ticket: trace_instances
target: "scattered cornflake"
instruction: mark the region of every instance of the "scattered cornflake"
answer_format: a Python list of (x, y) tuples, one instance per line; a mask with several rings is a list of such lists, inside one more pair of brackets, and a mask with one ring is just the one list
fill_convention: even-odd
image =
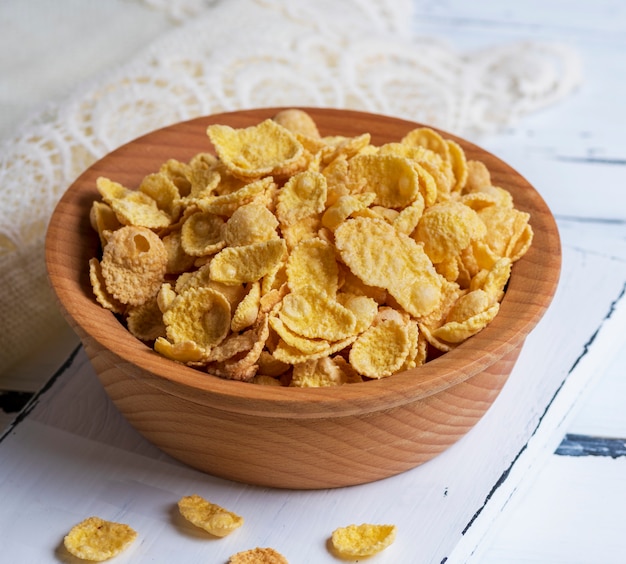
[(360, 525), (351, 525), (335, 529), (332, 533), (331, 540), (334, 550), (343, 558), (350, 558), (371, 556), (380, 552), (390, 546), (394, 541), (396, 537), (396, 525), (377, 525), (364, 523)]
[(118, 555), (128, 548), (137, 537), (137, 532), (127, 525), (104, 520), (94, 516), (88, 518), (74, 526), (64, 538), (64, 545), (70, 554), (80, 559), (99, 562), (107, 560)]
[(289, 564), (286, 558), (275, 550), (271, 548), (260, 548), (256, 548), (240, 552), (233, 555), (229, 559), (228, 564)]
[(244, 519), (238, 515), (225, 509), (218, 505), (210, 502), (198, 495), (185, 496), (178, 501), (178, 507), (182, 516), (194, 525), (206, 531), (214, 536), (223, 537), (231, 533), (243, 524)]

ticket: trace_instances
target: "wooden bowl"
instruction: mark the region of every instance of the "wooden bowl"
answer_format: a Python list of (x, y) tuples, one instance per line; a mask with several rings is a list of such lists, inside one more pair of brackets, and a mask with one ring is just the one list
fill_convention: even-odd
[[(99, 197), (95, 186), (97, 176), (107, 176), (129, 187), (137, 187), (143, 177), (169, 158), (187, 160), (200, 151), (212, 150), (205, 131), (211, 122), (246, 128), (276, 114), (279, 107), (220, 114), (196, 119), (155, 131), (115, 150), (85, 171), (64, 194), (52, 216), (46, 242), (46, 260), (51, 283), (66, 318), (77, 332), (104, 388), (121, 413), (145, 437), (173, 457), (210, 474), (246, 483), (282, 488), (310, 489), (339, 487), (374, 481), (403, 472), (429, 460), (461, 438), (483, 416), (506, 382), (526, 338), (547, 309), (558, 283), (561, 256), (560, 241), (554, 219), (543, 199), (523, 177), (499, 159), (476, 146), (444, 132), (463, 146), (469, 158), (482, 160), (490, 169), (494, 183), (511, 191), (517, 208), (529, 212), (535, 237), (529, 252), (514, 265), (510, 282), (496, 319), (486, 328), (454, 350), (418, 368), (381, 380), (321, 389), (263, 386), (224, 380), (165, 359), (130, 334), (114, 315), (98, 306), (93, 296), (88, 276), (88, 260), (99, 253), (98, 237), (89, 224), (89, 212), (92, 201)], [(397, 140), (419, 123), (353, 111), (306, 108), (316, 121), (322, 134), (356, 135), (370, 131), (374, 145)]]

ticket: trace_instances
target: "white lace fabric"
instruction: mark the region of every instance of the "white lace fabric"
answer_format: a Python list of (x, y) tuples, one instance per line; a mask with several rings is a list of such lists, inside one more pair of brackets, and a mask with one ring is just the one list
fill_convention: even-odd
[(0, 296), (5, 325), (0, 337), (0, 374), (25, 355), (30, 354), (63, 323), (47, 281), (43, 251), (47, 222), (61, 194), (85, 168), (114, 148), (148, 131), (201, 115), (245, 108), (276, 106), (303, 106), (347, 108), (387, 114), (429, 124), (462, 136), (473, 137), (500, 129), (572, 92), (580, 79), (579, 59), (563, 45), (530, 42), (510, 44), (479, 52), (460, 53), (432, 37), (419, 37), (411, 32), (411, 0), (318, 0), (306, 3), (287, 0), (142, 0), (181, 21), (180, 26), (138, 54), (126, 64), (85, 85), (60, 105), (47, 107), (25, 123), (0, 148), (0, 273), (5, 291)]

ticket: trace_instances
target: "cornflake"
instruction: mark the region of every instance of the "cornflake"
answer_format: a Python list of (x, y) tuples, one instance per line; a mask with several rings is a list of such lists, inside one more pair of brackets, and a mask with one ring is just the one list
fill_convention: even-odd
[[(184, 163), (170, 158), (132, 189), (104, 177), (96, 180), (101, 199), (93, 202), (89, 219), (102, 244), (102, 255), (89, 261), (89, 274), (96, 301), (124, 321), (133, 336), (151, 345), (157, 353), (215, 376), (267, 385), (299, 387), (331, 387), (382, 378), (420, 366), (442, 353), (450, 351), (488, 325), (498, 313), (514, 263), (526, 253), (534, 239), (529, 214), (515, 208), (510, 192), (494, 184), (485, 163), (467, 158), (462, 146), (429, 127), (417, 127), (397, 141), (376, 146), (367, 132), (353, 136), (324, 136), (308, 112), (288, 108), (254, 126), (239, 129), (217, 124), (207, 127), (207, 149)], [(381, 534), (381, 529), (356, 529), (354, 534)]]
[(364, 523), (360, 525), (351, 525), (335, 529), (332, 533), (331, 542), (334, 549), (342, 558), (364, 557), (376, 554), (388, 547), (394, 542), (396, 535), (396, 525), (376, 525)]
[(233, 555), (229, 559), (228, 564), (288, 564), (287, 559), (282, 555), (272, 548), (267, 547), (263, 548), (258, 547), (256, 548), (240, 552)]
[(198, 495), (191, 495), (183, 497), (179, 500), (178, 507), (181, 514), (184, 518), (194, 525), (206, 531), (214, 536), (223, 537), (231, 533), (243, 524), (244, 519), (238, 515), (225, 509), (218, 505), (210, 502)]
[(70, 554), (84, 560), (101, 562), (115, 557), (128, 548), (137, 537), (137, 532), (127, 525), (104, 520), (94, 516), (88, 518), (74, 526), (64, 538), (64, 545)]

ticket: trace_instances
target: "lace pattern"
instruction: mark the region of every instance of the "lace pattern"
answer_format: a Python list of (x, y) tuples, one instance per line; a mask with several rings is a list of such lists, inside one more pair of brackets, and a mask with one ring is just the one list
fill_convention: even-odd
[(357, 109), (397, 116), (429, 124), (468, 138), (496, 131), (569, 94), (581, 78), (577, 56), (562, 45), (523, 42), (472, 53), (458, 53), (441, 41), (411, 34), (411, 0), (345, 0), (338, 9), (336, 0), (299, 3), (282, 0), (183, 0), (176, 2), (142, 0), (151, 7), (164, 10), (181, 24), (120, 68), (85, 85), (61, 105), (43, 108), (1, 146), (0, 270), (5, 290), (0, 301), (8, 325), (0, 338), (0, 373), (34, 348), (63, 322), (46, 281), (43, 247), (48, 218), (66, 187), (89, 165), (119, 145), (156, 128), (201, 115), (244, 108), (292, 105)]

